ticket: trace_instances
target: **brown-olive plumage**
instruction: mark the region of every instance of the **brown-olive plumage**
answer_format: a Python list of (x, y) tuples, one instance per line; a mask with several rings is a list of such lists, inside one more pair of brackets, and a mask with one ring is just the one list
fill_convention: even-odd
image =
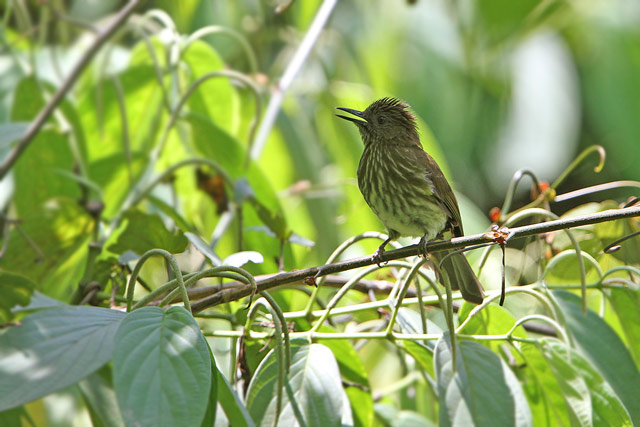
[[(454, 193), (435, 160), (424, 151), (420, 142), (415, 119), (407, 104), (394, 98), (383, 98), (371, 104), (366, 110), (362, 111), (338, 107), (352, 116), (337, 115), (344, 119), (353, 122), (359, 129), (364, 145), (364, 149), (357, 171), (359, 187), (367, 203), (388, 230), (389, 239), (380, 246), (373, 256), (377, 263), (388, 242), (402, 236), (421, 237), (420, 246), (424, 253), (427, 242), (449, 231), (455, 236), (463, 236), (463, 229), (458, 204)], [(465, 300), (478, 304), (484, 299), (482, 287), (463, 254), (456, 254), (447, 258), (442, 265), (444, 280), (448, 281), (453, 289), (460, 289)], [(441, 252), (432, 255), (438, 262), (448, 254)]]

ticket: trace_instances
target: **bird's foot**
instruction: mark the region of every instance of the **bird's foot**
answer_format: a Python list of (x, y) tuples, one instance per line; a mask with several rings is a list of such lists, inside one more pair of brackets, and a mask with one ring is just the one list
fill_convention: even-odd
[(427, 235), (424, 235), (420, 240), (418, 246), (419, 250), (419, 254), (418, 255), (422, 257), (426, 260), (428, 260), (429, 256), (427, 250), (427, 243), (428, 245)]
[[(372, 261), (380, 268), (381, 268), (383, 264), (382, 257), (383, 253), (385, 252), (384, 245), (382, 245), (376, 250), (372, 256)], [(386, 264), (386, 262), (383, 263)]]

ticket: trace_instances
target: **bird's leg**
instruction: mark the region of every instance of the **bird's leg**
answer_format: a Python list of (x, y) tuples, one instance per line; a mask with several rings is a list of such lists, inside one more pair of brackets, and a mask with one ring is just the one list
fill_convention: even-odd
[(429, 241), (428, 238), (428, 233), (427, 233), (420, 239), (419, 244), (419, 255), (424, 257), (425, 259), (429, 259), (428, 253), (427, 250), (427, 245)]
[(372, 261), (376, 263), (378, 267), (382, 267), (381, 263), (382, 261), (381, 257), (382, 255), (385, 251), (385, 246), (392, 240), (393, 240), (391, 235), (390, 237), (385, 240), (378, 248), (374, 253), (372, 256)]

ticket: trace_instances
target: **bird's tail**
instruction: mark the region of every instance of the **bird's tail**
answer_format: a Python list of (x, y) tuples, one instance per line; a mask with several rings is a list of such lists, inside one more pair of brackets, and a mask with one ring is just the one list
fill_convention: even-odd
[[(453, 290), (460, 289), (463, 298), (470, 303), (479, 304), (483, 303), (484, 291), (482, 286), (463, 253), (459, 253), (450, 256), (445, 259), (440, 266), (443, 283), (448, 283)], [(440, 264), (443, 259), (453, 251), (440, 251), (430, 254), (435, 263)]]

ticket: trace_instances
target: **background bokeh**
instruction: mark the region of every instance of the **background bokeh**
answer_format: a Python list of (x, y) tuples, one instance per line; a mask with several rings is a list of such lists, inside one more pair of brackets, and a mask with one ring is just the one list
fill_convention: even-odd
[[(24, 276), (25, 302), (13, 293), (6, 304), (0, 297), (0, 321), (15, 304), (27, 305), (33, 289), (64, 302), (79, 303), (78, 289), (89, 279), (122, 296), (124, 282), (138, 256), (156, 246), (178, 254), (183, 269), (192, 273), (242, 250), (254, 251), (245, 267), (253, 275), (320, 265), (343, 240), (369, 230), (385, 231), (363, 200), (354, 177), (363, 146), (355, 127), (334, 116), (336, 106), (363, 109), (377, 98), (392, 96), (406, 100), (417, 113), (423, 147), (436, 158), (458, 194), (466, 234), (480, 233), (489, 226), (489, 209), (502, 204), (513, 173), (527, 168), (541, 180), (553, 182), (586, 147), (601, 145), (608, 155), (603, 171), (594, 173), (599, 158), (592, 153), (560, 184), (559, 193), (615, 180), (640, 180), (640, 4), (637, 0), (579, 1), (541, 0), (296, 0), (291, 2), (270, 0), (146, 0), (81, 73), (72, 90), (0, 184), (3, 234), (0, 273)], [(106, 23), (127, 2), (111, 0), (0, 0), (0, 160), (54, 93)], [(287, 91), (273, 127), (265, 126), (266, 106), (279, 95), (279, 83), (320, 9), (335, 1), (335, 8)], [(620, 224), (600, 226), (598, 239), (581, 229), (582, 247), (609, 267), (637, 263), (637, 239), (630, 240), (616, 255), (601, 254), (602, 246), (632, 231)], [(371, 378), (372, 390), (378, 391), (400, 375), (397, 356), (386, 342), (374, 341), (358, 349)], [(507, 284), (534, 283), (548, 259), (546, 249), (535, 248), (523, 256), (515, 244), (508, 249)], [(579, 205), (583, 214), (614, 207), (633, 193), (626, 187), (553, 204), (550, 210), (559, 215)], [(150, 290), (167, 279), (167, 267), (155, 259), (144, 266), (141, 276)], [(284, 311), (302, 310), (308, 295), (285, 288), (275, 296)], [(481, 276), (488, 290), (500, 287), (501, 261), (496, 250)], [(577, 264), (570, 260), (547, 275), (547, 280), (576, 284)], [(215, 351), (222, 372), (232, 371), (232, 340), (218, 339)], [(530, 300), (511, 298), (506, 307), (521, 316), (537, 309)], [(371, 240), (349, 248), (344, 258), (372, 253), (379, 242)], [(525, 176), (512, 207), (516, 208), (530, 201), (530, 181)], [(229, 317), (244, 314), (243, 300), (215, 307)], [(438, 411), (431, 400), (403, 397), (407, 407), (427, 405), (432, 416)], [(50, 412), (64, 411), (65, 395), (46, 400)], [(255, 148), (256, 127), (268, 131), (264, 147)], [(264, 356), (263, 343), (253, 342), (247, 358)], [(565, 250), (572, 244), (558, 237), (548, 249)], [(230, 328), (228, 321), (206, 321), (210, 330)], [(442, 312), (433, 311), (432, 317), (443, 325)], [(212, 73), (216, 75), (196, 88), (195, 84)], [(203, 27), (216, 34), (200, 37)], [(336, 289), (321, 289), (323, 299)], [(366, 311), (357, 321), (370, 320)]]

